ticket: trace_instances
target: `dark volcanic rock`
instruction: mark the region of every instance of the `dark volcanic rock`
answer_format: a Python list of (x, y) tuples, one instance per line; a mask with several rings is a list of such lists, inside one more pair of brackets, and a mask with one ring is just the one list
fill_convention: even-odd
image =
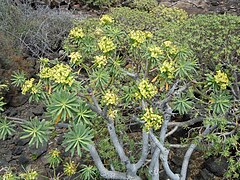
[(226, 159), (224, 158), (209, 158), (205, 163), (205, 165), (206, 169), (212, 173), (217, 176), (222, 177), (226, 171), (228, 167), (228, 164)]
[(35, 159), (39, 158), (40, 156), (47, 152), (48, 146), (47, 142), (46, 144), (45, 142), (44, 144), (37, 148), (34, 146), (35, 147), (30, 147), (30, 151), (32, 155), (34, 158)]
[(16, 94), (17, 95), (11, 94), (9, 92), (8, 96), (10, 96), (10, 100), (8, 104), (10, 106), (14, 107), (18, 107), (25, 104), (28, 100), (28, 96), (24, 95), (20, 94), (22, 93)]
[(39, 105), (37, 106), (34, 108), (33, 108), (32, 112), (35, 116), (39, 116), (43, 115), (44, 111), (44, 109), (43, 105)]
[(18, 160), (18, 163), (21, 165), (27, 165), (30, 161), (25, 155), (21, 155)]
[(23, 151), (23, 147), (19, 146), (17, 146), (17, 147), (13, 149), (12, 154), (12, 155), (17, 156), (15, 155), (20, 155)]
[(18, 138), (15, 140), (15, 144), (18, 146), (24, 146), (31, 140), (29, 139), (22, 139)]

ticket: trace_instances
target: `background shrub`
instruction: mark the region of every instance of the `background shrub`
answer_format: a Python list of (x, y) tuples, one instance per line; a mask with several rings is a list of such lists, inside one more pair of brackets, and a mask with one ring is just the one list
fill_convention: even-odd
[(162, 6), (157, 6), (150, 11), (151, 12), (143, 11), (142, 11), (136, 8), (132, 9), (128, 7), (122, 7), (111, 9), (111, 16), (116, 20), (118, 25), (129, 31), (129, 29), (140, 30), (147, 30), (153, 32), (154, 32), (161, 29), (167, 25), (174, 22), (179, 23), (180, 23), (188, 18), (187, 13), (183, 10), (176, 8), (173, 9)]
[(101, 9), (105, 8), (109, 8), (110, 7), (121, 3), (121, 0), (82, 0), (83, 3), (91, 6), (94, 6)]
[[(67, 12), (50, 10), (49, 8), (40, 7), (36, 10), (34, 10), (30, 7), (26, 5), (20, 5), (16, 6), (11, 3), (7, 1), (1, 0), (0, 15), (0, 30), (1, 32), (0, 36), (1, 40), (1, 51), (13, 48), (12, 50), (17, 53), (23, 50), (33, 56), (38, 57), (54, 52), (58, 51), (61, 47), (62, 41), (68, 32), (71, 27), (73, 27), (73, 21), (69, 20), (72, 16), (71, 13)], [(7, 55), (2, 54), (2, 59), (12, 59), (8, 57), (4, 57)]]
[(159, 4), (158, 3), (156, 0), (132, 0), (134, 1), (130, 3), (129, 6), (133, 8), (135, 8), (142, 11), (150, 11)]
[(157, 39), (168, 39), (177, 41), (183, 44), (188, 44), (195, 54), (201, 64), (204, 64), (208, 66), (208, 68), (214, 69), (217, 64), (221, 63), (224, 65), (236, 65), (239, 63), (240, 51), (240, 42), (239, 44), (240, 36), (240, 29), (239, 25), (240, 23), (240, 19), (238, 16), (228, 15), (197, 15), (187, 20), (182, 22), (181, 24), (175, 23), (170, 24), (157, 32), (158, 36)]

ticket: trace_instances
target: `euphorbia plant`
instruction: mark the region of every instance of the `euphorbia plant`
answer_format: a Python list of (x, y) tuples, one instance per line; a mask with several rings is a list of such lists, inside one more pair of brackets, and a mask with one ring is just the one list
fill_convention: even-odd
[[(38, 82), (33, 79), (27, 80), (21, 86), (23, 93), (29, 93), (33, 99), (44, 101), (47, 107), (48, 120), (54, 122), (57, 127), (69, 127), (64, 137), (64, 147), (66, 144), (66, 151), (71, 151), (72, 156), (76, 151), (79, 157), (82, 153), (81, 148), (89, 150), (92, 158), (102, 177), (108, 179), (141, 179), (137, 172), (144, 166), (149, 158), (151, 163), (147, 165), (151, 179), (159, 179), (160, 162), (170, 179), (187, 179), (187, 170), (191, 154), (201, 141), (208, 143), (214, 140), (211, 135), (219, 136), (224, 135), (230, 141), (233, 136), (238, 139), (237, 131), (239, 127), (236, 116), (239, 111), (231, 111), (232, 107), (239, 108), (239, 89), (231, 88), (231, 76), (222, 68), (213, 73), (217, 75), (208, 75), (202, 74), (201, 65), (194, 56), (192, 51), (181, 45), (168, 40), (162, 40), (162, 43), (157, 43), (153, 40), (151, 31), (132, 31), (128, 33), (114, 25), (114, 19), (107, 15), (103, 15), (95, 32), (84, 32), (80, 27), (76, 27), (70, 31), (69, 37), (65, 40), (65, 51), (69, 61), (53, 63), (42, 59)], [(119, 171), (107, 169), (100, 157), (89, 128), (95, 129), (93, 121), (98, 118), (104, 119), (105, 124), (101, 125), (108, 130), (109, 136), (125, 170)], [(135, 121), (138, 126), (137, 131), (141, 132), (142, 137), (141, 156), (133, 162), (129, 156), (115, 128), (120, 118), (127, 126), (130, 121)], [(168, 143), (169, 138), (179, 129), (189, 127), (198, 122), (197, 131), (191, 134), (186, 144), (172, 144)], [(188, 147), (182, 162), (181, 172), (173, 172), (169, 163), (169, 153), (172, 148)], [(189, 119), (185, 121), (175, 122), (173, 117), (188, 114)], [(227, 121), (224, 129), (219, 122), (208, 120), (221, 117)], [(239, 144), (235, 140), (235, 146), (230, 148), (237, 150)], [(240, 158), (238, 153), (232, 161), (236, 162), (236, 158)], [(12, 77), (18, 82), (17, 73)], [(213, 142), (212, 148), (216, 147)], [(31, 145), (35, 142), (33, 138)], [(96, 141), (99, 136), (95, 136)], [(234, 97), (230, 94), (234, 93)]]

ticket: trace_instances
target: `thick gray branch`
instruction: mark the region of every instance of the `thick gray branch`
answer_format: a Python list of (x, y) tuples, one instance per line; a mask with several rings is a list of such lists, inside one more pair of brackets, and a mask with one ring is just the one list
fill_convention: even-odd
[(133, 177), (128, 177), (126, 173), (119, 172), (115, 171), (110, 171), (105, 168), (101, 160), (95, 147), (93, 146), (95, 145), (88, 145), (88, 148), (90, 152), (91, 156), (93, 159), (93, 160), (99, 171), (101, 176), (102, 177), (106, 179), (110, 179), (127, 180), (131, 179), (134, 180), (141, 180), (141, 178), (137, 176)]
[(198, 118), (194, 118), (187, 121), (181, 122), (170, 122), (169, 121), (168, 126), (179, 126), (180, 127), (192, 125), (199, 122), (201, 122), (205, 119), (202, 117), (196, 117)]
[(112, 141), (115, 148), (122, 162), (125, 162), (123, 163), (128, 164), (130, 162), (128, 157), (126, 155), (121, 144), (120, 143), (115, 130), (115, 125), (114, 127), (113, 121), (112, 123), (108, 123), (107, 125), (108, 127), (108, 131), (110, 135), (111, 141)]
[(139, 160), (136, 164), (134, 164), (136, 172), (139, 168), (141, 168), (144, 163), (146, 160), (149, 152), (148, 143), (149, 136), (147, 132), (145, 131), (143, 131), (142, 140), (142, 145), (143, 143), (142, 148), (142, 154)]
[(160, 154), (161, 162), (162, 162), (164, 169), (169, 177), (173, 180), (179, 180), (179, 176), (178, 174), (174, 174), (170, 168), (168, 162), (168, 158), (169, 150), (165, 148), (162, 144), (155, 136), (152, 132), (150, 132), (150, 136), (158, 148), (155, 150), (154, 155), (156, 152), (157, 159), (159, 156), (158, 151)]
[[(169, 177), (174, 180), (178, 180), (179, 179), (179, 175), (178, 174), (174, 174), (172, 170), (170, 168), (168, 162), (168, 157), (169, 151), (168, 149), (164, 147), (164, 141), (165, 141), (168, 124), (171, 118), (171, 116), (172, 110), (170, 106), (166, 103), (166, 108), (167, 108), (165, 112), (164, 113), (164, 119), (161, 130), (160, 135), (160, 141), (156, 138), (154, 134), (150, 131), (150, 136), (158, 148), (155, 151), (157, 152), (154, 152), (155, 156), (159, 156), (160, 154), (160, 158), (163, 165), (164, 169)], [(153, 166), (153, 165), (151, 165), (155, 168), (152, 169), (156, 169), (156, 167), (154, 167), (156, 165), (157, 166), (158, 166), (157, 162), (158, 161), (158, 157), (157, 159), (152, 159), (153, 162), (151, 163), (153, 164), (155, 163), (154, 160), (157, 163)]]
[[(179, 180), (185, 180), (187, 175), (188, 163), (189, 165), (190, 158), (194, 150), (197, 146), (197, 144), (193, 144), (193, 142), (189, 147), (185, 154), (184, 159), (182, 164), (181, 175), (181, 179)], [(214, 129), (215, 129), (216, 126), (210, 127), (208, 126), (202, 134), (203, 137), (208, 134)], [(200, 139), (199, 142), (201, 141)]]

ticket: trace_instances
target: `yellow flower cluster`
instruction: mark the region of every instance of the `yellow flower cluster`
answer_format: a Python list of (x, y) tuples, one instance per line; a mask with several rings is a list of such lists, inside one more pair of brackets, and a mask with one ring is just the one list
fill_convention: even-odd
[(23, 84), (21, 88), (22, 92), (23, 95), (24, 93), (24, 96), (27, 92), (32, 90), (33, 86), (34, 78), (29, 79), (31, 80), (26, 80), (24, 84)]
[(78, 52), (73, 52), (69, 55), (70, 59), (70, 64), (73, 65), (79, 65), (82, 61), (83, 60), (81, 54)]
[(52, 72), (53, 74), (52, 69), (53, 68), (48, 67), (44, 67), (44, 68), (40, 70), (39, 78), (40, 77), (42, 79), (50, 79), (52, 76)]
[(167, 41), (163, 42), (163, 45), (166, 47), (170, 47), (172, 44), (172, 42), (170, 41)]
[(176, 54), (178, 51), (178, 49), (176, 45), (175, 45), (170, 41), (165, 41), (164, 43), (163, 41), (163, 46), (167, 48), (170, 54)]
[(117, 110), (113, 110), (111, 107), (108, 111), (107, 115), (112, 119), (114, 119), (117, 115)]
[(116, 105), (118, 101), (118, 99), (117, 95), (112, 92), (109, 90), (107, 90), (107, 91), (103, 97), (103, 103), (105, 103), (107, 105)]
[(30, 169), (32, 170), (29, 170), (25, 173), (21, 173), (20, 176), (22, 179), (35, 180), (39, 179), (38, 178), (38, 174), (37, 171)]
[(165, 21), (172, 22), (181, 22), (187, 19), (188, 17), (188, 16), (187, 12), (181, 9), (174, 7), (175, 8), (170, 7), (170, 8), (164, 6), (160, 6), (158, 9), (162, 10), (159, 12), (158, 11), (159, 16), (161, 16)]
[(65, 65), (61, 63), (62, 64), (58, 64), (51, 68), (48, 67), (44, 68), (41, 70), (39, 75), (41, 79), (48, 79), (53, 81), (57, 83), (64, 84), (66, 84), (70, 86), (72, 85), (74, 81), (74, 77), (70, 74), (72, 74), (72, 70), (70, 66), (69, 65)]
[(144, 80), (144, 79), (139, 83), (138, 88), (139, 90), (141, 95), (145, 98), (146, 98), (150, 99), (156, 95), (158, 91), (156, 86), (155, 86), (147, 80)]
[(115, 49), (116, 49), (116, 47), (111, 39), (105, 36), (103, 37), (102, 37), (98, 43), (98, 45), (101, 51), (102, 49), (103, 53), (106, 53), (111, 51)]
[(75, 174), (77, 170), (77, 165), (72, 161), (71, 160), (68, 164), (68, 162), (64, 164), (64, 172), (67, 176), (71, 176)]
[(174, 63), (172, 61), (168, 62), (169, 61), (164, 61), (161, 67), (160, 68), (160, 72), (162, 73), (166, 73), (166, 74), (169, 79), (174, 78), (174, 74), (173, 76), (175, 70)]
[(99, 36), (103, 34), (105, 32), (100, 28), (96, 28), (95, 32), (93, 33), (98, 36)]
[(145, 125), (146, 131), (148, 131), (152, 128), (154, 128), (156, 130), (160, 128), (162, 124), (163, 120), (163, 117), (160, 115), (154, 113), (152, 108), (146, 108), (146, 112), (144, 114), (141, 119), (145, 121)]
[(95, 58), (94, 63), (98, 66), (96, 67), (100, 68), (106, 65), (107, 63), (107, 57), (102, 55), (103, 56), (95, 56)]
[(226, 89), (226, 88), (228, 85), (229, 84), (229, 80), (227, 74), (223, 72), (220, 71), (222, 70), (218, 70), (216, 75), (214, 77), (215, 82), (222, 88), (220, 89)]
[(37, 94), (39, 91), (39, 86), (35, 85), (33, 86), (32, 87), (30, 93), (33, 94)]
[(100, 19), (100, 24), (102, 25), (106, 24), (110, 24), (114, 22), (113, 18), (111, 16), (107, 15), (103, 15)]
[(53, 149), (48, 153), (52, 156), (50, 157), (57, 158), (60, 156), (60, 151), (56, 149)]
[(81, 28), (77, 27), (76, 27), (72, 29), (69, 34), (69, 37), (75, 39), (83, 38), (84, 36), (83, 30)]
[(161, 54), (162, 56), (163, 52), (161, 48), (157, 46), (152, 46), (147, 49), (150, 51), (151, 55), (151, 57), (157, 59)]
[(3, 180), (15, 180), (16, 179), (15, 175), (11, 172), (7, 172), (3, 174), (2, 179)]
[(129, 37), (133, 40), (133, 44), (131, 44), (135, 47), (136, 47), (143, 43), (148, 39), (152, 37), (152, 33), (148, 31), (142, 31), (138, 30), (136, 31), (131, 31), (129, 35)]

